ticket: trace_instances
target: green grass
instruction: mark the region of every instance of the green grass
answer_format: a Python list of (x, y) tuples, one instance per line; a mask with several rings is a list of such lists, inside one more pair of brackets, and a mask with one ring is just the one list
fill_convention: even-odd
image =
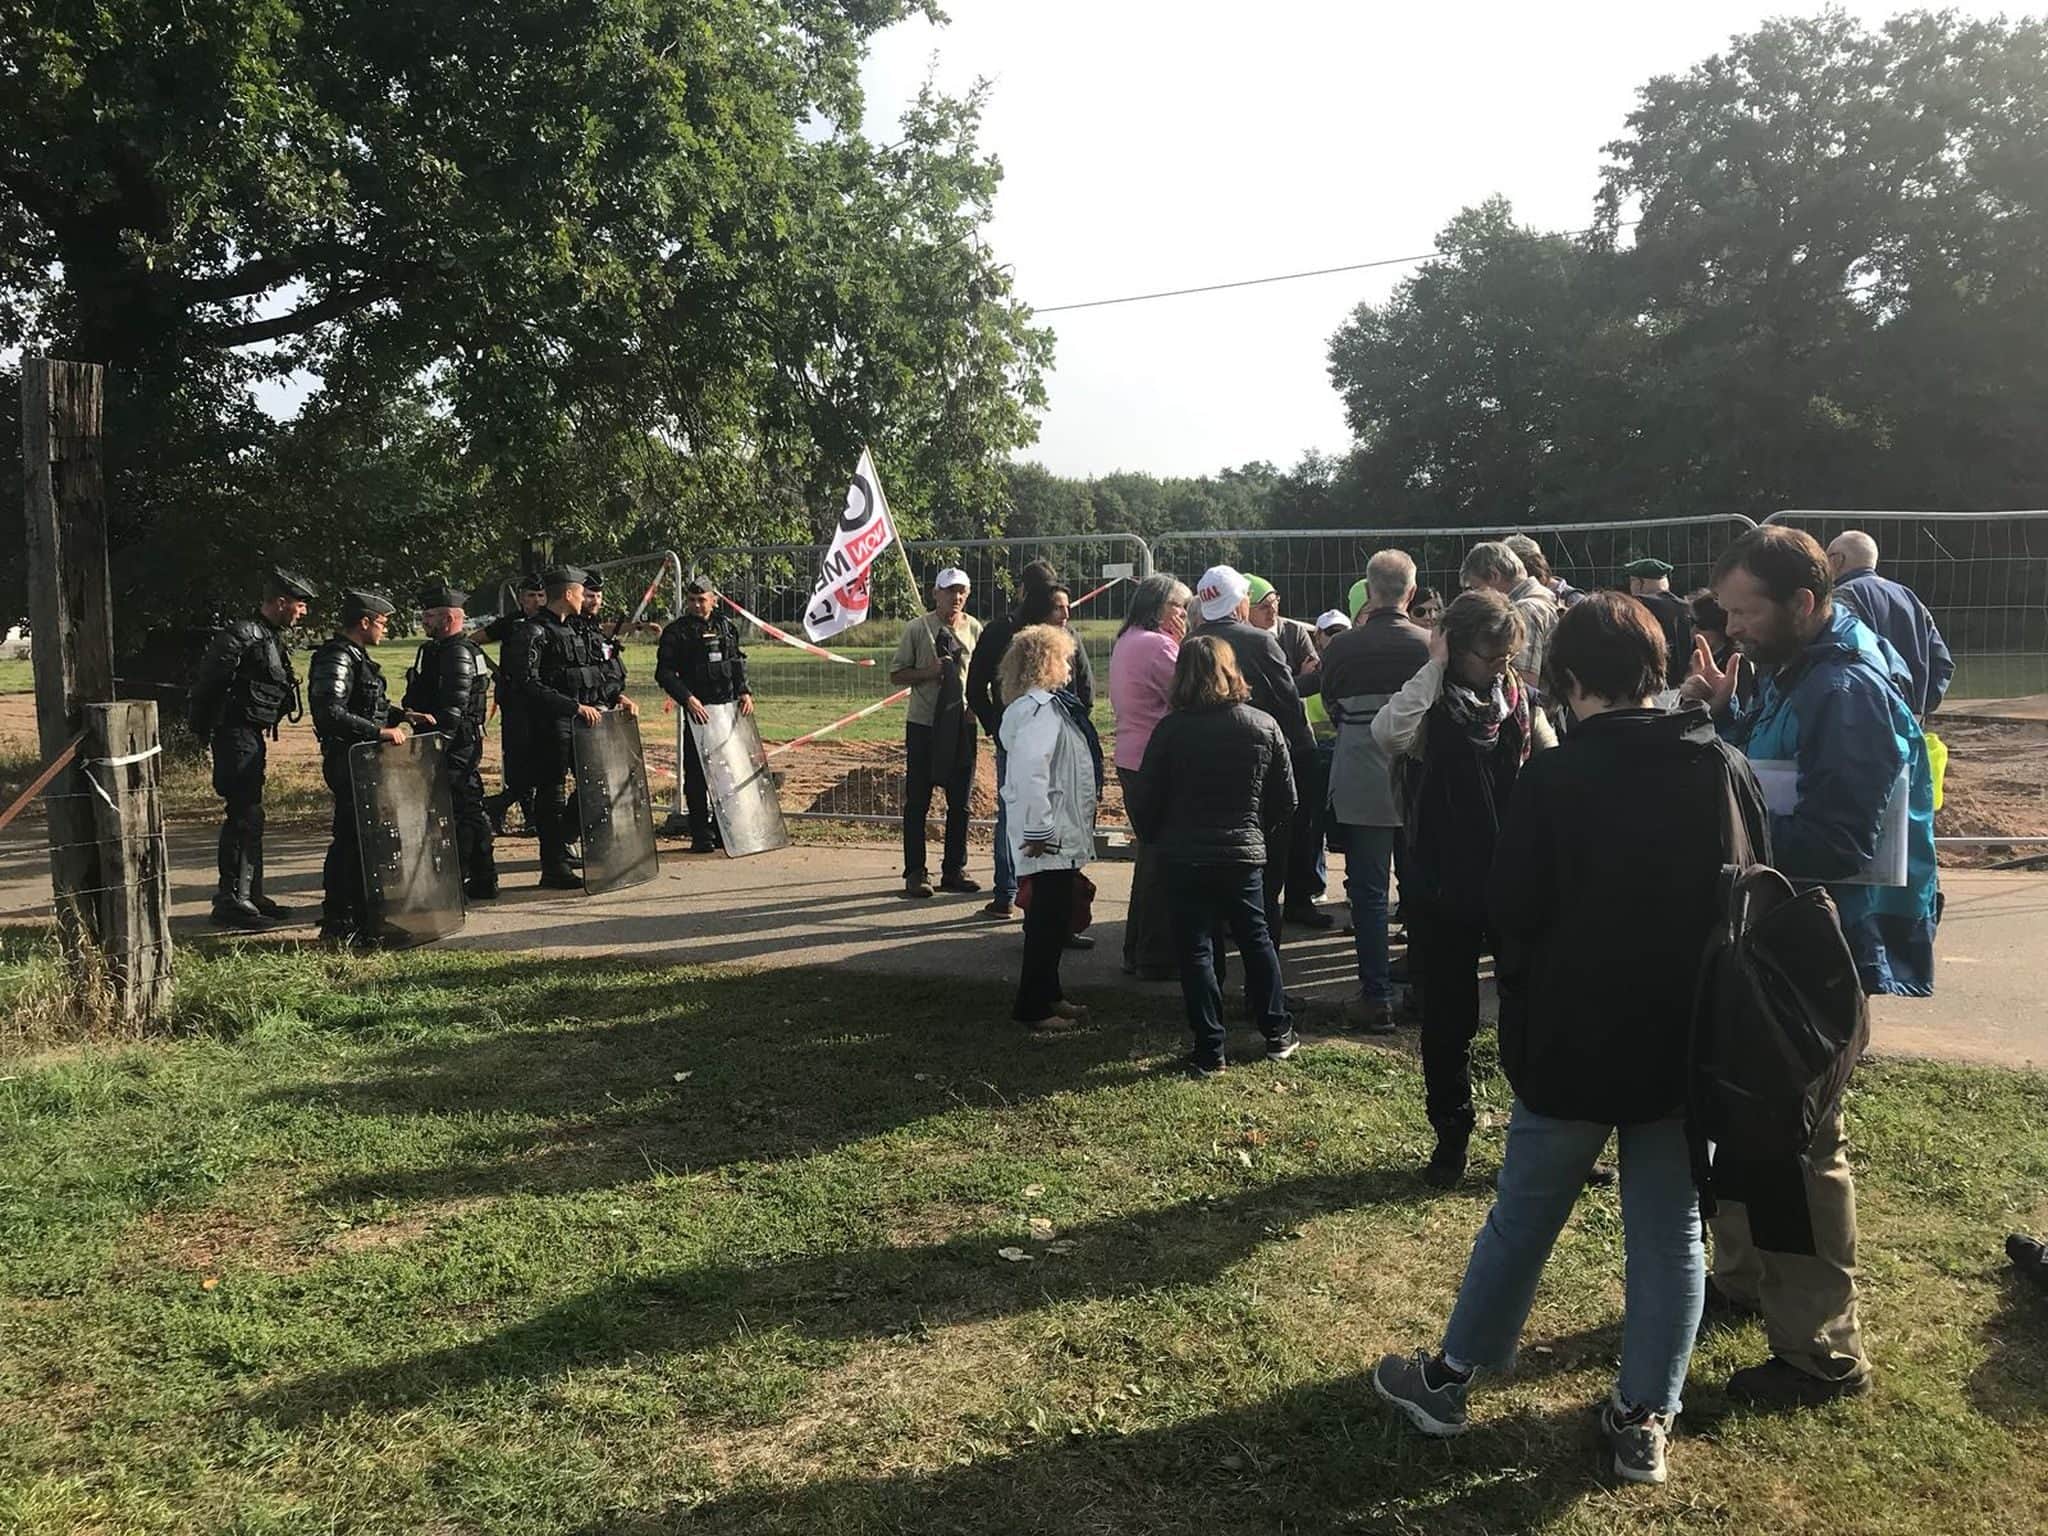
[[(1730, 1413), (1715, 1383), (1764, 1347), (1755, 1326), (1713, 1337), (1698, 1357), (1669, 1489), (1616, 1491), (1597, 1476), (1585, 1408), (1605, 1389), (1617, 1345), (1621, 1240), (1615, 1195), (1589, 1193), (1557, 1249), (1516, 1372), (1477, 1396), (1474, 1432), (1452, 1446), (1416, 1440), (1375, 1402), (1365, 1375), (1378, 1352), (1434, 1338), (1486, 1203), (1482, 1184), (1437, 1197), (1413, 1173), (1428, 1144), (1409, 1052), (1316, 1042), (1293, 1063), (1191, 1084), (1161, 1070), (1181, 1043), (1174, 1000), (1103, 997), (1104, 1028), (1058, 1041), (1023, 1040), (1004, 1026), (1002, 986), (791, 972), (753, 976), (429, 951), (359, 960), (255, 946), (187, 957), (177, 1041), (0, 1064), (0, 1528), (12, 1532), (1058, 1532), (2000, 1532), (2036, 1529), (2048, 1499), (2048, 1306), (2006, 1281), (1997, 1244), (2007, 1225), (2048, 1216), (2048, 1091), (2040, 1077), (1895, 1064), (1865, 1070), (1851, 1104), (1878, 1395), (1791, 1423)], [(1489, 1076), (1480, 1169), (1498, 1159), (1501, 1087)], [(0, 989), (43, 963), (17, 943), (0, 959)]]

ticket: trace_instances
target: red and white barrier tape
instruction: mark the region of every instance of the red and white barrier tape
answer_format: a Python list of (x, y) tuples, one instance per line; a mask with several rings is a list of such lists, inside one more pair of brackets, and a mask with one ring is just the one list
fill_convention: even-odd
[(798, 738), (767, 749), (764, 756), (772, 757), (813, 741), (908, 697), (913, 689), (906, 687), (874, 703)]
[(725, 594), (719, 593), (720, 599), (759, 630), (773, 638), (793, 647), (835, 663), (871, 668), (876, 665), (873, 659), (859, 659), (843, 656), (805, 640), (794, 637), (778, 627), (758, 617)]
[(1099, 595), (1127, 579), (1121, 576), (1114, 578), (1071, 602), (1070, 609), (1077, 608)]

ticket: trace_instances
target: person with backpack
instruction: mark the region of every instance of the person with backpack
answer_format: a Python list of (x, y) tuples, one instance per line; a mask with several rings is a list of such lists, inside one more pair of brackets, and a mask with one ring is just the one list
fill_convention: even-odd
[[(1710, 704), (1722, 735), (1757, 764), (1787, 764), (1780, 777), (1794, 784), (1789, 804), (1770, 816), (1774, 864), (1795, 887), (1823, 886), (1832, 899), (1864, 992), (1927, 996), (1933, 989), (1933, 945), (1940, 904), (1933, 837), (1932, 780), (1924, 741), (1907, 694), (1911, 674), (1895, 651), (1834, 598), (1832, 576), (1822, 547), (1805, 532), (1772, 524), (1743, 535), (1718, 562), (1711, 585), (1739, 654), (1725, 669), (1699, 644), (1682, 695)], [(1861, 1338), (1855, 1278), (1856, 1205), (1838, 1096), (1800, 1156), (1744, 1159), (1736, 1148), (1717, 1150), (1712, 1178), (1719, 1199), (1709, 1311), (1726, 1314), (1762, 1310), (1772, 1353), (1766, 1362), (1734, 1373), (1728, 1391), (1738, 1401), (1778, 1408), (1818, 1404), (1868, 1391), (1872, 1372)], [(1865, 883), (1892, 877), (1875, 867), (1889, 809), (1903, 818), (1904, 884)], [(1733, 703), (1746, 662), (1764, 673), (1750, 708)], [(1896, 793), (1908, 796), (1902, 813), (1891, 804)]]
[(1626, 1279), (1620, 1374), (1599, 1419), (1618, 1477), (1661, 1484), (1701, 1312), (1706, 1273), (1700, 1207), (1684, 1113), (1689, 1096), (1690, 1018), (1683, 980), (1695, 971), (1720, 918), (1720, 877), (1730, 793), (1756, 848), (1769, 846), (1762, 795), (1742, 754), (1720, 741), (1702, 705), (1667, 713), (1652, 704), (1665, 685), (1665, 641), (1655, 618), (1632, 597), (1597, 592), (1565, 611), (1550, 643), (1548, 694), (1570, 708), (1575, 723), (1558, 748), (1531, 759), (1516, 780), (1486, 887), (1499, 964), (1501, 1065), (1516, 1095), (1496, 1201), (1476, 1243), (1439, 1352), (1385, 1357), (1374, 1372), (1375, 1390), (1428, 1435), (1460, 1433), (1474, 1373), (1510, 1366), (1549, 1253), (1610, 1134), (1619, 1140)]
[(1464, 1177), (1474, 1116), (1470, 1048), (1480, 1024), (1479, 960), (1494, 948), (1485, 895), (1499, 828), (1520, 773), (1534, 751), (1556, 745), (1552, 727), (1512, 663), (1526, 645), (1522, 614), (1502, 593), (1476, 588), (1453, 601), (1429, 644), (1430, 660), (1375, 715), (1370, 730), (1389, 762), (1405, 829), (1403, 915), (1423, 939), (1422, 1050), (1429, 1118), (1438, 1138), (1424, 1176), (1436, 1188), (1452, 1188)]

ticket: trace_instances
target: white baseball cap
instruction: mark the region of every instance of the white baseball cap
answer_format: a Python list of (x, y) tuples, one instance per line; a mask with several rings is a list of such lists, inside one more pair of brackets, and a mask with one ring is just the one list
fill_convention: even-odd
[(934, 590), (948, 589), (956, 587), (971, 590), (971, 581), (967, 573), (956, 567), (948, 567), (942, 569), (934, 581)]
[(1230, 617), (1249, 594), (1249, 580), (1241, 573), (1229, 565), (1219, 565), (1206, 570), (1199, 579), (1196, 590), (1196, 599), (1204, 619), (1211, 621)]
[(1319, 615), (1315, 622), (1317, 630), (1324, 631), (1335, 629), (1349, 629), (1351, 620), (1339, 609), (1330, 609)]

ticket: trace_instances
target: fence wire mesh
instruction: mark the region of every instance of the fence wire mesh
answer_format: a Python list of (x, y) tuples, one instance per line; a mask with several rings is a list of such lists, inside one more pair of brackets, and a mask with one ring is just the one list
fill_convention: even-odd
[[(822, 645), (844, 661), (832, 661), (774, 639), (757, 626), (764, 621), (799, 639), (826, 545), (791, 544), (711, 549), (699, 555), (699, 567), (738, 608), (762, 737), (769, 748), (785, 815), (871, 823), (899, 824), (904, 810), (904, 711), (900, 702), (840, 725), (841, 721), (898, 691), (887, 676), (906, 622), (927, 603), (932, 579), (947, 566), (963, 569), (972, 584), (968, 612), (983, 624), (1011, 609), (1024, 566), (1046, 559), (1073, 589), (1073, 630), (1087, 653), (1095, 684), (1095, 718), (1100, 730), (1111, 729), (1107, 684), (1110, 652), (1129, 583), (1151, 571), (1151, 551), (1135, 534), (1109, 533), (1032, 538), (908, 542), (907, 553), (917, 591), (893, 551), (878, 562), (874, 584), (878, 616)], [(973, 817), (985, 830), (996, 812), (992, 747), (982, 743), (972, 797)], [(836, 725), (825, 734), (783, 753), (776, 747)], [(944, 811), (944, 794), (935, 797), (932, 836)]]

